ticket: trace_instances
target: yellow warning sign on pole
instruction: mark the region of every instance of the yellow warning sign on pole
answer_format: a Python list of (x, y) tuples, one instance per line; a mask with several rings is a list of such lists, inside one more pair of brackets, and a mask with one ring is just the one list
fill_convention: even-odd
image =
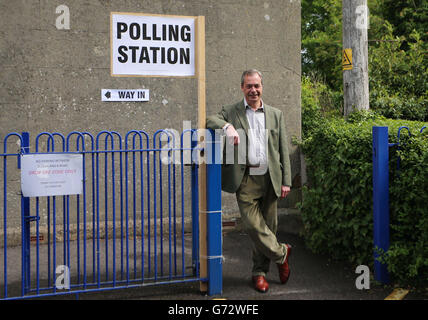
[(351, 48), (347, 48), (343, 50), (342, 60), (342, 64), (343, 70), (351, 70), (353, 69), (352, 58), (352, 50)]

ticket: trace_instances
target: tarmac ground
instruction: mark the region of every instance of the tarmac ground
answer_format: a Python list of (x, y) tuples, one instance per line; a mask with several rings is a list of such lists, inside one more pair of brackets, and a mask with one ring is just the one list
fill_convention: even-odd
[[(312, 253), (309, 249), (305, 247), (304, 240), (298, 233), (285, 227), (279, 229), (278, 234), (279, 241), (292, 244), (293, 250), (289, 261), (291, 273), (289, 280), (285, 285), (280, 284), (276, 266), (272, 263), (267, 279), (269, 283), (269, 291), (265, 293), (260, 293), (253, 289), (251, 281), (251, 244), (248, 236), (238, 227), (225, 227), (223, 231), (223, 291), (221, 295), (215, 296), (209, 296), (200, 292), (199, 287), (199, 282), (192, 282), (154, 286), (150, 286), (94, 292), (89, 292), (58, 296), (44, 297), (45, 300), (164, 300), (170, 301), (223, 299), (228, 300), (346, 300), (384, 300), (396, 289), (390, 285), (382, 285), (373, 281), (372, 274), (370, 289), (357, 289), (355, 282), (359, 274), (355, 274), (355, 268), (343, 262), (331, 261), (328, 257)], [(428, 300), (428, 292), (410, 290), (409, 294), (399, 297), (404, 300)], [(280, 226), (291, 226), (280, 219)], [(37, 301), (41, 298), (33, 298)]]
[[(208, 296), (200, 293), (198, 282), (128, 289), (86, 294), (79, 294), (79, 299), (171, 300), (210, 300), (215, 299), (238, 300), (383, 300), (390, 295), (394, 288), (372, 283), (370, 289), (357, 289), (354, 282), (358, 276), (350, 266), (344, 263), (331, 261), (326, 257), (314, 254), (305, 247), (303, 239), (296, 234), (283, 233), (279, 235), (279, 240), (293, 244), (293, 252), (289, 260), (291, 273), (288, 282), (283, 286), (279, 281), (276, 266), (272, 263), (270, 273), (266, 276), (269, 283), (269, 291), (265, 293), (260, 293), (253, 289), (251, 281), (251, 246), (247, 235), (238, 230), (232, 230), (224, 234), (223, 243), (223, 253), (224, 257), (223, 270), (223, 294), (218, 296)], [(404, 297), (405, 300), (428, 300), (428, 295), (416, 292), (411, 292)]]

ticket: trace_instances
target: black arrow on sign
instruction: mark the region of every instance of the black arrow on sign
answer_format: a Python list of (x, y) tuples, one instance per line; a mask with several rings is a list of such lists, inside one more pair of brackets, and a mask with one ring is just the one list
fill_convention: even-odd
[(107, 99), (108, 97), (108, 100), (111, 96), (111, 94), (109, 90), (105, 95)]

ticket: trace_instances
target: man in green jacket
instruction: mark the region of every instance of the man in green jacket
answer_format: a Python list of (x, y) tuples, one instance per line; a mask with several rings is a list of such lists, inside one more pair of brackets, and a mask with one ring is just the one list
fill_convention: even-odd
[(265, 104), (262, 99), (263, 87), (262, 75), (259, 71), (252, 69), (243, 72), (241, 80), (241, 89), (244, 95), (244, 99), (232, 105), (224, 106), (219, 113), (207, 118), (207, 129), (223, 129), (226, 136), (226, 145), (223, 156), (222, 175), (222, 189), (227, 192), (236, 193), (237, 200), (244, 228), (251, 238), (253, 245), (253, 258), (252, 279), (255, 289), (261, 292), (267, 292), (269, 287), (266, 277), (271, 260), (277, 264), (281, 283), (286, 283), (290, 273), (288, 262), (292, 247), (288, 244), (279, 243), (276, 237), (277, 227), (277, 201), (279, 197), (286, 197), (290, 191), (291, 183), (291, 173), (287, 137), (283, 113), (277, 109)]

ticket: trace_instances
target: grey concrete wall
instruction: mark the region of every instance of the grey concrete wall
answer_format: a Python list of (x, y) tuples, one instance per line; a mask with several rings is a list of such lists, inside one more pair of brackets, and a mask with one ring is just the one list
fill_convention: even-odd
[[(195, 127), (197, 122), (197, 85), (195, 79), (166, 78), (110, 77), (110, 12), (135, 12), (195, 16), (202, 15), (206, 17), (206, 43), (207, 115), (216, 113), (221, 106), (241, 99), (240, 76), (244, 69), (257, 68), (264, 73), (264, 101), (284, 111), (289, 136), (294, 186), (299, 186), (300, 168), (299, 151), (291, 143), (291, 136), (301, 136), (300, 87), (301, 62), (300, 57), (300, 0), (189, 0), (183, 1), (155, 0), (0, 0), (0, 143), (8, 132), (29, 131), (33, 142), (36, 134), (43, 131), (67, 133), (74, 130), (87, 131), (95, 134), (102, 130), (115, 130), (123, 134), (132, 129), (143, 129), (150, 133), (162, 128), (173, 128), (182, 131), (183, 121), (190, 120)], [(151, 100), (145, 103), (123, 103), (101, 102), (100, 93), (102, 88), (145, 88), (150, 90)], [(58, 15), (55, 10), (62, 3), (70, 8), (70, 30), (57, 30), (55, 23)], [(223, 202), (225, 214), (237, 213), (234, 195), (224, 195)], [(280, 202), (280, 206), (293, 206), (299, 198), (299, 188), (295, 188), (289, 199)], [(16, 139), (11, 139), (8, 144), (9, 151), (17, 151)], [(15, 182), (19, 184), (18, 177), (14, 176)]]

